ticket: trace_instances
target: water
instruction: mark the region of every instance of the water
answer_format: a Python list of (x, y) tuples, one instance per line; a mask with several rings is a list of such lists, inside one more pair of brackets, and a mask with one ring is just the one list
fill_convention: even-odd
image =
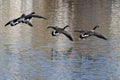
[[(120, 28), (120, 24), (119, 20), (120, 16), (120, 1), (116, 0), (112, 1), (112, 0), (74, 0), (15, 0), (17, 1), (9, 0), (0, 0), (0, 28), (1, 26), (0, 33), (0, 70), (1, 68), (0, 75), (0, 80), (120, 80), (120, 45)], [(28, 14), (33, 11), (34, 11), (38, 14), (47, 18), (49, 20), (35, 19), (31, 19), (34, 27), (30, 27), (25, 24), (19, 24), (13, 27), (10, 26), (4, 27), (4, 25), (6, 22), (19, 16), (23, 13)], [(106, 41), (95, 37), (91, 37), (85, 40), (78, 40), (79, 34), (72, 31), (78, 29), (92, 29), (96, 25), (102, 26), (95, 31), (105, 35), (109, 39)], [(47, 26), (51, 25), (56, 26), (63, 27), (70, 24), (70, 27), (66, 29), (73, 37), (74, 41), (72, 42), (67, 38), (63, 35), (59, 35), (58, 37), (51, 37), (51, 29), (47, 30)]]

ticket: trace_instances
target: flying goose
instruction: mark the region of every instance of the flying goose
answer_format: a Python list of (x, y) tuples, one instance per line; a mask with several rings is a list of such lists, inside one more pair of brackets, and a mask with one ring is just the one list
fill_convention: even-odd
[(31, 12), (31, 13), (27, 15), (23, 14), (19, 17), (10, 21), (9, 22), (5, 24), (5, 26), (9, 25), (14, 26), (20, 23), (24, 23), (27, 24), (32, 27), (33, 26), (31, 22), (30, 21), (33, 17), (36, 18), (38, 18), (47, 19), (47, 18), (37, 15), (35, 15), (35, 12)]
[(81, 33), (80, 36), (81, 39), (85, 39), (91, 36), (95, 36), (102, 39), (106, 40), (108, 39), (101, 34), (96, 32), (95, 33), (96, 28), (99, 28), (99, 26), (95, 26), (92, 30), (74, 30), (74, 32), (78, 32)]
[(69, 37), (69, 40), (73, 41), (73, 39), (70, 34), (66, 31), (64, 30), (68, 27), (70, 26), (67, 25), (63, 28), (62, 28), (55, 26), (49, 26), (46, 28), (51, 28), (55, 30), (53, 32), (52, 30), (52, 34), (51, 32), (52, 36), (57, 36), (57, 34), (62, 34), (60, 33), (64, 34), (68, 39)]

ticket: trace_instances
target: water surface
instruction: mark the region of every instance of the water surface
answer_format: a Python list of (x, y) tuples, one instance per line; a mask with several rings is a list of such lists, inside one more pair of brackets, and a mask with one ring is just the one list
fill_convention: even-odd
[[(92, 0), (45, 0), (15, 0), (17, 1), (9, 0), (0, 0), (0, 22), (1, 27), (0, 32), (0, 69), (1, 67), (0, 76), (0, 80), (119, 80), (120, 71), (120, 48), (119, 44), (120, 40), (119, 41), (120, 35), (120, 24), (119, 20), (120, 14), (119, 16), (120, 0), (96, 0), (98, 1)], [(49, 20), (36, 19), (32, 19), (32, 24), (33, 22), (34, 27), (30, 27), (25, 24), (19, 24), (13, 27), (10, 26), (4, 27), (4, 25), (6, 22), (19, 16), (23, 13), (28, 14), (33, 11), (34, 11), (38, 14), (47, 18)], [(106, 41), (95, 37), (91, 37), (85, 40), (79, 40), (79, 34), (72, 31), (76, 29), (91, 29), (97, 25), (102, 26), (95, 31), (105, 35), (109, 39)], [(66, 29), (73, 37), (74, 41), (72, 42), (67, 38), (63, 35), (59, 35), (58, 37), (51, 37), (51, 28), (49, 31), (46, 27), (51, 25), (56, 26), (63, 27), (70, 24), (70, 27)]]

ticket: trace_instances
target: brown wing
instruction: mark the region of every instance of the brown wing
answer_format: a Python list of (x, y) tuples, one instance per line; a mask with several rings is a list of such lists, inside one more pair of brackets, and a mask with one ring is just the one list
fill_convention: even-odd
[(107, 40), (107, 38), (100, 34), (95, 32), (94, 35), (95, 36), (102, 39)]
[(71, 35), (66, 31), (62, 31), (61, 33), (62, 33), (68, 38), (72, 41), (73, 41), (73, 39)]

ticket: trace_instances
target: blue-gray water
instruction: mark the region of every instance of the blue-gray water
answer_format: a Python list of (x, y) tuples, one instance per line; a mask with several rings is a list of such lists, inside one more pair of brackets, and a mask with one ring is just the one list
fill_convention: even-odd
[[(120, 1), (118, 0), (61, 0), (6, 0), (0, 0), (0, 38), (0, 80), (120, 80)], [(13, 27), (10, 26), (4, 27), (4, 25), (6, 22), (19, 16), (23, 13), (28, 14), (33, 11), (34, 11), (38, 14), (47, 18), (49, 20), (36, 19), (32, 19), (33, 27), (29, 27), (28, 25), (24, 24), (19, 24)], [(106, 36), (109, 39), (106, 41), (95, 37), (91, 37), (85, 40), (78, 40), (79, 34), (72, 32), (76, 29), (92, 29), (96, 25), (102, 26), (96, 30), (98, 32)], [(71, 25), (67, 29), (73, 37), (74, 41), (72, 42), (63, 35), (59, 35), (58, 37), (51, 37), (51, 30), (46, 27), (50, 25), (62, 27), (66, 25)]]

